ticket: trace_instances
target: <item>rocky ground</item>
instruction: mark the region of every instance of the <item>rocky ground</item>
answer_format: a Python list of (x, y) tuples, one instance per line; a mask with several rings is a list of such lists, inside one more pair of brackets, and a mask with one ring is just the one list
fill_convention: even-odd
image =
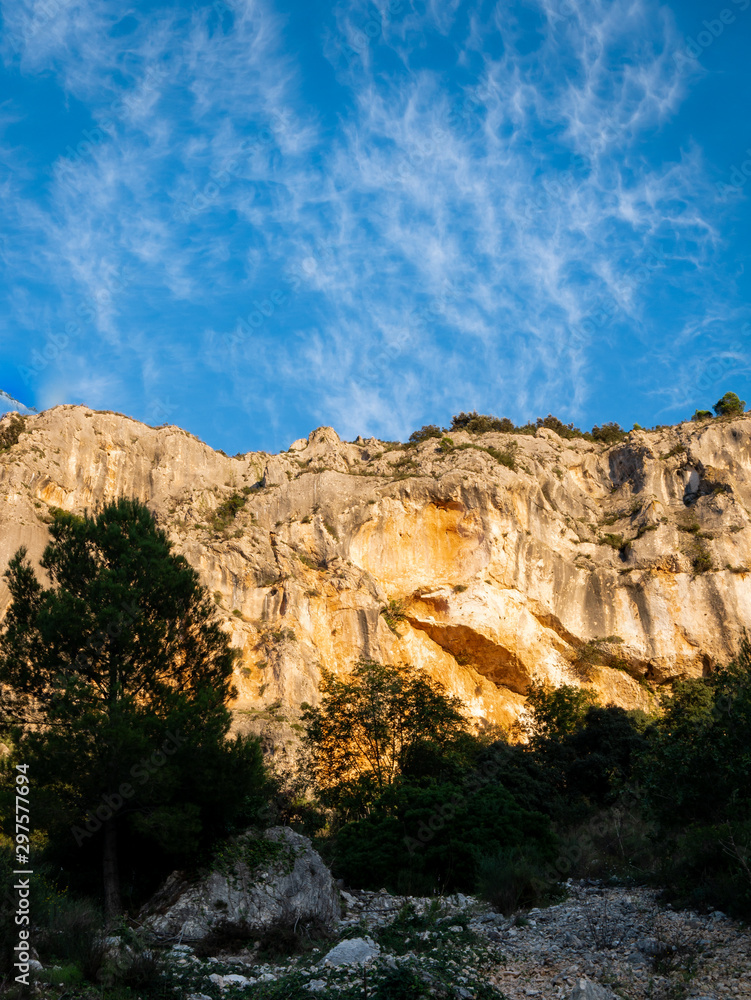
[(567, 996), (581, 978), (608, 986), (616, 995), (633, 1000), (652, 998), (751, 998), (751, 932), (717, 911), (709, 915), (674, 910), (657, 905), (653, 890), (615, 888), (579, 882), (569, 884), (569, 897), (564, 903), (542, 910), (531, 910), (524, 918), (511, 921), (494, 917), (480, 918), (505, 955), (505, 961), (491, 978), (510, 1000), (535, 996), (545, 1000)]
[(385, 1000), (422, 996), (485, 1000), (490, 998), (560, 1000), (751, 1000), (751, 931), (718, 911), (705, 915), (659, 906), (651, 889), (607, 886), (581, 881), (567, 883), (567, 898), (557, 905), (504, 917), (472, 897), (456, 896), (440, 900), (390, 896), (386, 893), (342, 891), (345, 912), (331, 939), (314, 942), (301, 956), (263, 961), (258, 949), (200, 959), (188, 945), (172, 946), (168, 963), (174, 992), (191, 1000), (217, 1000), (240, 996), (263, 1000), (296, 1000), (307, 997)]

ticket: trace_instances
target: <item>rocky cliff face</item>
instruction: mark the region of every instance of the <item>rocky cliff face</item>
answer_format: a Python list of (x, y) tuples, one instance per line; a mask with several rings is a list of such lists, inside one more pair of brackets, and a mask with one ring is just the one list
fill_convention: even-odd
[[(51, 506), (81, 512), (123, 493), (146, 501), (213, 595), (237, 649), (237, 722), (294, 717), (302, 702), (316, 703), (321, 665), (343, 673), (359, 657), (419, 665), (465, 701), (476, 718), (506, 725), (522, 711), (526, 687), (532, 679), (593, 685), (604, 700), (630, 707), (650, 705), (650, 688), (681, 675), (699, 676), (736, 653), (742, 627), (751, 621), (751, 416), (630, 433), (625, 442), (609, 447), (539, 429), (535, 436), (452, 433), (453, 447), (434, 439), (409, 447), (369, 439), (343, 443), (331, 428), (319, 428), (281, 454), (250, 453), (229, 458), (175, 427), (151, 428), (120, 415), (66, 405), (29, 417), (17, 443), (0, 454), (0, 571), (21, 544), (36, 564), (47, 540)], [(0, 616), (9, 600), (4, 582), (0, 583)], [(226, 501), (245, 502), (234, 517)]]

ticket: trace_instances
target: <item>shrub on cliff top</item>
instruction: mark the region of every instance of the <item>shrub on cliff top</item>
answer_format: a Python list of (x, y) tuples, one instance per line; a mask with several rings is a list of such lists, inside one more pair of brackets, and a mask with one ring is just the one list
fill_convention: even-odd
[(615, 422), (605, 423), (601, 427), (596, 425), (591, 432), (583, 431), (572, 423), (566, 424), (550, 413), (544, 418), (538, 417), (534, 423), (530, 422), (524, 425), (517, 426), (510, 419), (478, 414), (475, 410), (469, 413), (462, 412), (452, 417), (451, 431), (464, 431), (475, 434), (495, 432), (534, 435), (539, 428), (546, 428), (552, 430), (563, 439), (580, 439), (596, 441), (610, 445), (625, 439), (627, 433)]
[(476, 410), (469, 413), (462, 412), (452, 417), (451, 431), (466, 431), (472, 433), (483, 433), (491, 431), (513, 433), (516, 429), (512, 421), (507, 418), (499, 418), (491, 416), (478, 414)]
[(431, 425), (426, 425), (411, 434), (409, 440), (412, 443), (419, 443), (432, 438), (441, 438), (443, 432), (437, 425), (429, 424)]
[(743, 413), (746, 405), (745, 401), (740, 400), (736, 393), (732, 392), (726, 392), (714, 405), (713, 409), (718, 416), (729, 416)]

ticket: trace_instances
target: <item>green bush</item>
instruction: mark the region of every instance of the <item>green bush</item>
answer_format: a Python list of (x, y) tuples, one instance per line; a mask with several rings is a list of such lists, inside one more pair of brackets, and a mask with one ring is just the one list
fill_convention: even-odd
[(572, 423), (565, 424), (558, 418), (550, 414), (545, 418), (537, 418), (535, 428), (546, 428), (552, 430), (561, 437), (565, 439), (582, 438), (588, 436)]
[(704, 909), (720, 909), (731, 914), (747, 918), (751, 913), (751, 819), (719, 824), (692, 824), (665, 843), (662, 877), (673, 900), (680, 906)]
[(450, 431), (466, 431), (470, 433), (484, 433), (492, 431), (513, 432), (517, 429), (512, 421), (507, 418), (499, 418), (492, 416), (478, 414), (476, 410), (469, 413), (462, 412), (452, 417)]
[(713, 415), (711, 411), (702, 409), (696, 409), (691, 419), (691, 420), (697, 422), (712, 419)]
[(429, 425), (425, 425), (420, 429), (412, 433), (409, 438), (409, 441), (413, 443), (419, 443), (432, 438), (441, 438), (443, 433), (439, 426), (431, 424)]
[(561, 895), (558, 880), (549, 873), (548, 858), (526, 845), (504, 848), (492, 855), (483, 857), (478, 864), (476, 889), (479, 895), (490, 903), (497, 910), (508, 915), (522, 908), (527, 908), (547, 903)]
[(0, 452), (7, 450), (17, 444), (21, 433), (25, 430), (26, 418), (16, 413), (11, 413), (9, 420), (3, 428), (0, 428)]
[(751, 913), (751, 758), (751, 646), (745, 637), (738, 658), (733, 663), (712, 673), (709, 677), (675, 682), (672, 693), (663, 699), (663, 714), (646, 730), (649, 744), (639, 763), (640, 778), (649, 810), (657, 822), (664, 845), (665, 881), (681, 899), (697, 892), (715, 905), (747, 918)]
[(388, 969), (377, 984), (373, 996), (374, 1000), (417, 1000), (434, 995), (423, 977), (416, 970), (406, 966), (399, 966)]
[(608, 445), (612, 445), (618, 443), (626, 438), (627, 434), (617, 422), (606, 423), (601, 426), (596, 425), (592, 428), (591, 435), (592, 440)]
[(550, 862), (555, 855), (556, 842), (547, 817), (524, 808), (494, 779), (488, 780), (482, 773), (468, 772), (464, 781), (451, 783), (427, 778), (420, 780), (403, 779), (389, 787), (374, 805), (367, 817), (345, 825), (337, 834), (334, 857), (335, 871), (351, 884), (375, 889), (383, 886), (402, 893), (425, 895), (435, 892), (474, 891), (482, 859), (508, 849), (525, 847), (541, 864)]
[(248, 503), (248, 495), (243, 491), (234, 493), (220, 504), (219, 504), (210, 521), (210, 528), (215, 532), (219, 533), (226, 532), (235, 519), (240, 510)]
[(104, 962), (104, 919), (100, 908), (88, 900), (63, 897), (59, 897), (51, 908), (46, 924), (36, 936), (36, 946), (43, 964), (72, 964), (79, 970), (84, 978), (95, 982)]
[(514, 471), (516, 468), (516, 446), (514, 442), (507, 450), (500, 450), (489, 446), (486, 451), (502, 465)]
[(718, 416), (729, 416), (743, 414), (746, 405), (745, 401), (740, 400), (736, 393), (730, 392), (726, 392), (714, 405), (713, 409)]

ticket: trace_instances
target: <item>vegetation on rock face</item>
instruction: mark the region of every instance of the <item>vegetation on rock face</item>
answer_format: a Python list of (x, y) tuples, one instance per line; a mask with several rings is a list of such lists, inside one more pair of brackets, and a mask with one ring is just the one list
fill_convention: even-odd
[[(572, 423), (567, 424), (551, 414), (544, 418), (538, 417), (535, 422), (529, 422), (523, 425), (516, 425), (508, 418), (463, 411), (453, 416), (449, 429), (442, 429), (436, 425), (426, 425), (411, 435), (409, 441), (416, 444), (431, 438), (441, 438), (444, 433), (462, 431), (472, 434), (481, 434), (495, 432), (510, 434), (533, 435), (541, 428), (551, 429), (562, 439), (582, 439), (611, 446), (625, 440), (627, 433), (617, 422), (607, 422), (600, 426), (596, 425), (589, 432), (581, 430)], [(732, 416), (742, 414), (746, 405), (734, 392), (728, 392), (712, 407), (718, 416)], [(691, 420), (698, 421), (713, 418), (710, 410), (696, 410)], [(451, 439), (443, 438), (441, 445), (442, 451), (450, 451), (453, 444), (443, 444)], [(634, 424), (634, 430), (642, 430), (640, 424)]]
[(235, 492), (218, 506), (211, 519), (210, 524), (210, 528), (217, 533), (225, 533), (235, 519), (240, 510), (247, 504), (249, 489), (244, 493)]
[(395, 635), (400, 636), (399, 624), (406, 620), (406, 601), (398, 599), (390, 599), (387, 604), (382, 608), (380, 613), (389, 628)]
[[(627, 433), (616, 423), (606, 423), (601, 427), (595, 426), (591, 432), (583, 432), (572, 423), (566, 424), (551, 414), (544, 418), (539, 418), (533, 423), (517, 426), (508, 417), (501, 418), (485, 415), (473, 411), (469, 413), (462, 412), (453, 416), (449, 431), (454, 432), (463, 431), (473, 434), (481, 434), (491, 432), (534, 435), (540, 427), (552, 430), (562, 438), (567, 439), (579, 438), (603, 443), (610, 445), (625, 439)], [(441, 437), (443, 431), (435, 425), (429, 425), (413, 433), (409, 440), (418, 442), (433, 437)]]
[(4, 427), (0, 428), (0, 452), (7, 450), (17, 444), (21, 434), (25, 429), (26, 423), (26, 419), (22, 416), (16, 413), (12, 413), (9, 418)]

